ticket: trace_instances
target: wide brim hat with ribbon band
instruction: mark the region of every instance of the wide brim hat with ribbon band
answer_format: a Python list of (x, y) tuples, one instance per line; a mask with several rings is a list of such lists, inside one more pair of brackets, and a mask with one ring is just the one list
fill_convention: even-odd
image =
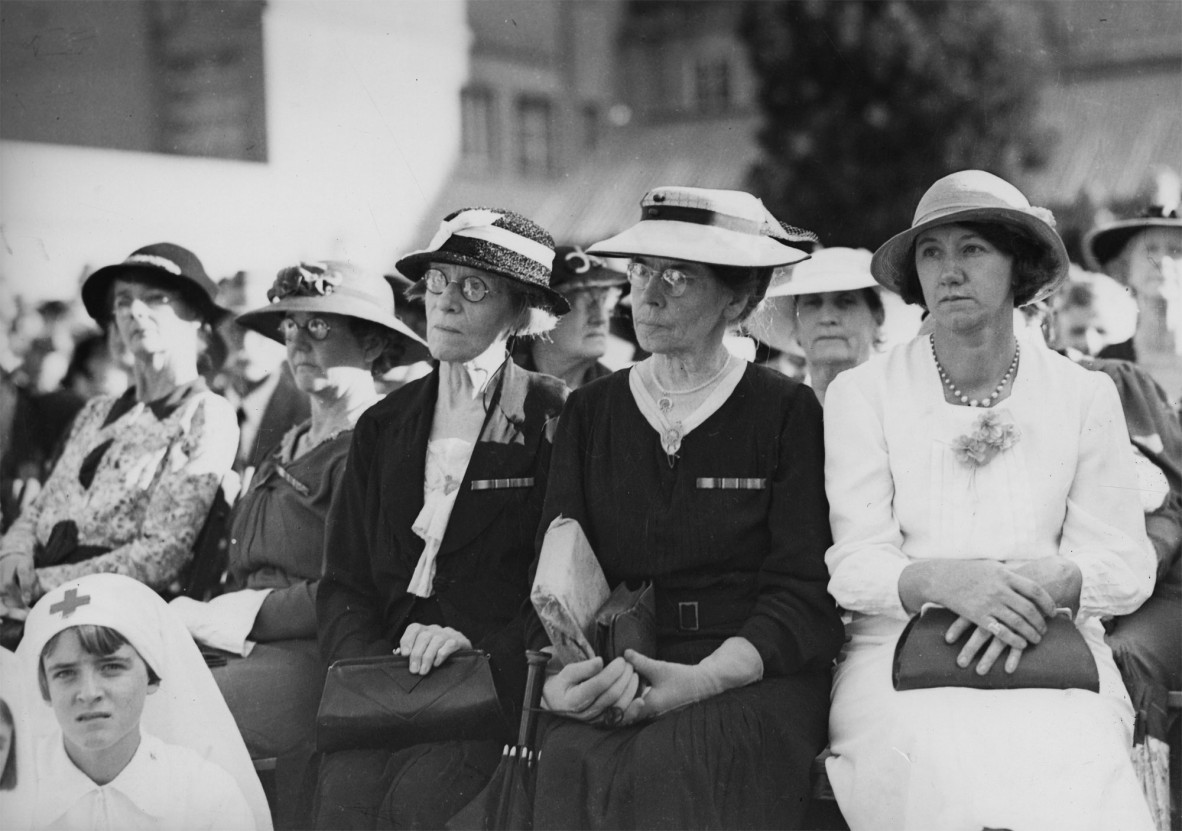
[(432, 263), (445, 263), (475, 268), (513, 281), (526, 288), (533, 304), (561, 315), (570, 310), (568, 301), (550, 286), (554, 257), (554, 240), (545, 229), (520, 214), (502, 209), (464, 208), (445, 216), (438, 230), (425, 249), (411, 253), (397, 261), (396, 266), (401, 273), (417, 282)]
[(81, 291), (83, 302), (88, 314), (102, 326), (111, 319), (109, 296), (112, 284), (118, 277), (134, 280), (137, 276), (150, 278), (161, 284), (180, 291), (184, 297), (198, 312), (205, 321), (215, 324), (230, 313), (215, 302), (218, 287), (206, 273), (201, 261), (188, 249), (172, 243), (157, 243), (137, 249), (123, 262), (98, 269), (86, 278)]
[(881, 285), (900, 295), (908, 274), (914, 267), (914, 243), (919, 234), (930, 228), (964, 222), (998, 223), (1017, 229), (1044, 248), (1055, 264), (1042, 284), (1025, 303), (1032, 303), (1050, 295), (1066, 280), (1070, 262), (1064, 243), (1055, 229), (1055, 222), (1050, 210), (1033, 206), (1017, 188), (994, 174), (979, 170), (964, 170), (941, 178), (926, 191), (916, 208), (911, 228), (892, 237), (877, 249), (871, 261), (871, 273)]
[(641, 201), (641, 218), (635, 225), (612, 237), (590, 246), (587, 253), (605, 257), (656, 257), (723, 266), (761, 268), (788, 265), (808, 259), (809, 253), (793, 245), (795, 231), (799, 240), (815, 239), (815, 235), (781, 224), (755, 196), (744, 192), (690, 187), (660, 187), (647, 192)]
[(623, 286), (629, 280), (625, 273), (607, 266), (603, 259), (589, 254), (580, 246), (558, 246), (555, 250), (554, 264), (551, 280), (551, 288), (559, 291), (570, 292), (588, 288)]
[(865, 288), (878, 288), (878, 284), (871, 272), (872, 253), (865, 249), (834, 247), (813, 252), (810, 259), (783, 271), (775, 276), (767, 293), (768, 297), (791, 296), (857, 290)]
[(381, 276), (344, 261), (317, 261), (281, 269), (267, 294), (270, 305), (243, 313), (236, 319), (239, 324), (281, 343), (285, 341), (279, 326), (286, 314), (294, 312), (342, 315), (378, 324), (401, 337), (404, 343), (403, 354), (396, 365), (407, 364), (429, 359), (427, 344), (408, 326), (396, 317), (396, 300), (391, 285)]
[(1085, 261), (1091, 270), (1100, 271), (1106, 265), (1121, 254), (1130, 239), (1141, 231), (1152, 228), (1169, 228), (1182, 229), (1182, 219), (1176, 206), (1171, 208), (1161, 205), (1154, 205), (1147, 208), (1141, 216), (1108, 223), (1088, 231), (1084, 236), (1082, 245)]

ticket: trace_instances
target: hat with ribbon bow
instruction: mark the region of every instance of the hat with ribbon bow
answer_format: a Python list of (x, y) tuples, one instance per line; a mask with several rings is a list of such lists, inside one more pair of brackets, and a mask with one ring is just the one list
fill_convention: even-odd
[(100, 268), (87, 277), (81, 289), (84, 306), (92, 318), (102, 326), (111, 318), (110, 289), (115, 279), (121, 278), (134, 281), (137, 277), (146, 278), (166, 287), (176, 289), (198, 312), (202, 319), (212, 324), (217, 322), (230, 312), (215, 303), (217, 287), (195, 254), (182, 246), (170, 243), (157, 243), (137, 249), (121, 263)]

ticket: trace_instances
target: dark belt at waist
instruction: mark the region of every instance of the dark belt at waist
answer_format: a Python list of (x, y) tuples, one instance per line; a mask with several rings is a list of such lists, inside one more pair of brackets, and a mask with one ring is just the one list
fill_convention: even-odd
[(750, 613), (752, 606), (751, 601), (704, 597), (681, 592), (665, 593), (657, 592), (657, 618), (659, 632), (718, 634), (732, 634), (740, 629)]

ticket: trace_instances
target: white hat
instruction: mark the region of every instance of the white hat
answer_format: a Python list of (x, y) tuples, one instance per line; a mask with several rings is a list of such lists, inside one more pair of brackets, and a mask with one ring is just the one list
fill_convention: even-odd
[(813, 253), (810, 259), (774, 276), (767, 297), (791, 296), (862, 289), (878, 286), (870, 270), (872, 256), (869, 250), (838, 247), (819, 250)]
[(888, 239), (873, 255), (871, 270), (876, 280), (884, 287), (901, 294), (907, 271), (906, 264), (914, 259), (914, 241), (921, 232), (931, 227), (962, 222), (993, 222), (1020, 228), (1049, 253), (1055, 264), (1047, 279), (1025, 303), (1030, 303), (1050, 295), (1067, 277), (1069, 259), (1064, 243), (1055, 229), (1055, 222), (1050, 210), (1031, 206), (1026, 197), (1014, 186), (993, 174), (979, 170), (964, 170), (942, 177), (926, 191), (915, 210), (912, 227)]
[(608, 257), (651, 256), (715, 265), (741, 267), (772, 267), (792, 264), (807, 259), (809, 255), (789, 243), (814, 239), (816, 235), (781, 224), (755, 196), (744, 192), (690, 187), (659, 187), (648, 192), (641, 201), (642, 213), (640, 221), (619, 234), (589, 247), (587, 253)]

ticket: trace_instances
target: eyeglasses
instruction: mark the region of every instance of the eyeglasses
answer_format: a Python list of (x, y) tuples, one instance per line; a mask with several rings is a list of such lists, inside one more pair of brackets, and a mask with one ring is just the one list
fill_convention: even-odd
[(279, 324), (279, 330), (286, 342), (294, 339), (298, 331), (304, 329), (313, 340), (322, 341), (326, 339), (331, 331), (331, 325), (323, 319), (318, 317), (312, 317), (302, 324), (291, 318), (283, 318)]
[(680, 297), (684, 294), (688, 286), (689, 279), (683, 271), (673, 268), (667, 268), (659, 272), (653, 268), (638, 262), (631, 262), (627, 269), (628, 278), (634, 290), (639, 291), (644, 291), (654, 277), (659, 274), (665, 285), (664, 290), (670, 297)]
[(613, 310), (621, 298), (621, 290), (616, 287), (596, 287), (579, 289), (564, 294), (573, 309), (582, 310), (588, 310), (599, 307), (609, 310)]
[(458, 283), (463, 297), (467, 300), (474, 303), (480, 302), (488, 295), (494, 295), (499, 293), (491, 289), (481, 278), (474, 275), (467, 275), (455, 280), (449, 279), (441, 270), (432, 268), (425, 271), (423, 277), (426, 288), (429, 292), (438, 295), (442, 294), (451, 283)]
[(141, 300), (149, 309), (157, 309), (172, 305), (173, 297), (168, 292), (156, 290), (149, 290), (138, 296), (123, 292), (115, 296), (113, 300), (113, 310), (117, 313), (125, 313), (129, 311), (136, 300)]

